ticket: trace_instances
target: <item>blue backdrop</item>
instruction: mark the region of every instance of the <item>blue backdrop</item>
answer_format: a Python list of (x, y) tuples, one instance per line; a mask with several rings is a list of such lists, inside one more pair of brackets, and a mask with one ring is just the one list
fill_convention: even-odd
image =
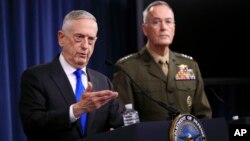
[[(52, 60), (54, 56), (60, 52), (60, 48), (57, 42), (57, 32), (61, 27), (63, 16), (70, 11), (74, 9), (84, 9), (96, 16), (99, 28), (98, 38), (93, 56), (89, 66), (100, 71), (105, 74), (111, 77), (112, 73), (112, 69), (103, 62), (107, 59), (114, 61), (129, 52), (135, 51), (136, 42), (132, 42), (129, 40), (136, 41), (136, 35), (132, 35), (128, 36), (129, 31), (136, 30), (136, 16), (130, 16), (130, 14), (136, 15), (135, 10), (136, 1), (132, 0), (49, 0), (0, 0), (0, 32), (0, 46), (1, 50), (0, 55), (0, 87), (0, 141), (23, 141), (25, 138), (20, 122), (18, 109), (19, 91), (19, 84), (21, 73), (28, 67), (39, 64), (48, 62)], [(123, 22), (125, 21), (129, 21), (129, 23)], [(130, 48), (126, 48), (126, 46), (130, 46)]]

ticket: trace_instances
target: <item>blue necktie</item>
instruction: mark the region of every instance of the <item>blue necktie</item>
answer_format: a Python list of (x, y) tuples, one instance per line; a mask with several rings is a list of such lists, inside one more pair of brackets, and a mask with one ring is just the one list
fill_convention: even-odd
[[(77, 69), (74, 73), (76, 76), (77, 80), (76, 84), (76, 88), (75, 93), (77, 102), (78, 101), (80, 101), (82, 93), (83, 93), (85, 89), (83, 84), (82, 81), (81, 74), (82, 76), (83, 72), (81, 69)], [(83, 134), (84, 136), (86, 125), (87, 114), (85, 113), (86, 114), (82, 114), (80, 118), (81, 123), (82, 127)]]

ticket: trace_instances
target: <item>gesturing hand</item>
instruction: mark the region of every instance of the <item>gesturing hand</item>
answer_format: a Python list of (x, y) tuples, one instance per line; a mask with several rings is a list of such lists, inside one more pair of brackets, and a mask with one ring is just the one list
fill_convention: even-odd
[(117, 98), (118, 94), (117, 92), (114, 92), (110, 90), (104, 90), (100, 91), (92, 92), (92, 83), (90, 82), (88, 82), (88, 85), (85, 91), (82, 95), (81, 100), (73, 105), (73, 110), (74, 114), (76, 117), (80, 117), (80, 115), (84, 113), (91, 112), (101, 107), (101, 106), (114, 99)]

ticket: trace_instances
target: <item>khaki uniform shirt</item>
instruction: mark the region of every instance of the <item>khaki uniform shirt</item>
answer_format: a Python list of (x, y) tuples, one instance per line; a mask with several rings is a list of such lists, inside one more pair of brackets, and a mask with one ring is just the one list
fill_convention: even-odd
[(143, 121), (157, 121), (166, 120), (169, 116), (169, 110), (167, 110), (143, 94), (145, 93), (155, 100), (162, 102), (166, 105), (172, 107), (182, 114), (191, 114), (199, 118), (212, 118), (212, 113), (211, 108), (204, 90), (204, 86), (200, 71), (197, 62), (192, 59), (192, 57), (174, 52), (169, 49), (169, 64), (168, 77), (166, 77), (158, 64), (154, 60), (145, 47), (139, 52), (127, 56), (117, 61), (116, 66), (116, 70), (113, 77), (113, 82), (114, 88), (119, 94), (119, 101), (123, 110), (125, 104), (132, 103), (135, 109), (139, 112), (140, 120)]

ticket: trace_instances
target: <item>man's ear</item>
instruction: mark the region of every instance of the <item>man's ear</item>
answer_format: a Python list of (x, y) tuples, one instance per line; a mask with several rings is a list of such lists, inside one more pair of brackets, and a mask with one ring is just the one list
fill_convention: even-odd
[(58, 32), (58, 42), (61, 47), (62, 47), (64, 42), (63, 42), (65, 34), (64, 36), (64, 34), (61, 30), (59, 31)]
[(142, 26), (142, 30), (145, 36), (147, 36), (147, 32), (146, 27), (147, 25), (143, 23)]

